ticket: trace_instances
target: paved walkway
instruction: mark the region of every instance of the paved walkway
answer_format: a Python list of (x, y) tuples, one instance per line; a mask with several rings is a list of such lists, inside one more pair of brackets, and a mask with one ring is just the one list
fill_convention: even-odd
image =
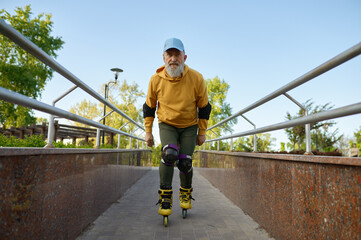
[(155, 168), (150, 171), (125, 193), (125, 195), (114, 204), (95, 221), (77, 240), (141, 239), (147, 240), (151, 239), (196, 240), (206, 240), (210, 239), (219, 240), (223, 239), (228, 240), (239, 239), (246, 240), (250, 239), (255, 240), (271, 239), (265, 231), (259, 228), (258, 224), (252, 220), (249, 216), (245, 215), (242, 210), (231, 202), (217, 189), (212, 186), (206, 179), (196, 172), (194, 173), (193, 187), (194, 189), (193, 196), (196, 200), (192, 202), (193, 209), (188, 210), (188, 215), (186, 219), (182, 218), (181, 211), (178, 199), (178, 189), (179, 183), (178, 170), (175, 170), (173, 185), (174, 191), (174, 197), (173, 213), (169, 218), (169, 223), (168, 227), (164, 227), (162, 217), (157, 214), (158, 206), (155, 205), (158, 200), (158, 186), (159, 184), (158, 169)]

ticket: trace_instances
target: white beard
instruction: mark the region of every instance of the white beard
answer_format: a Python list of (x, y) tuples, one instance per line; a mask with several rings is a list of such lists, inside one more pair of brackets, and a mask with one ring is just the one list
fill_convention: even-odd
[(179, 63), (176, 69), (172, 68), (169, 64), (165, 64), (165, 67), (167, 72), (170, 76), (174, 78), (174, 77), (178, 77), (183, 73), (184, 67), (184, 63), (180, 64)]

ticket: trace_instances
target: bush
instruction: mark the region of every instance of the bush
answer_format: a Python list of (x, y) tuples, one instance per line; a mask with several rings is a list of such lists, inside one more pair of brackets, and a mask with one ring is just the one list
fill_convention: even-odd
[[(53, 142), (53, 146), (56, 148), (86, 148), (86, 149), (90, 148), (94, 148), (95, 147), (91, 144), (81, 144), (77, 145), (72, 143), (68, 143), (64, 144), (64, 143), (60, 141), (58, 142)], [(109, 149), (116, 148), (116, 147), (109, 144), (105, 144), (100, 146), (101, 149)]]
[(53, 146), (56, 148), (76, 148), (76, 145), (71, 143), (67, 143), (65, 144), (61, 141), (57, 142), (53, 142)]
[[(336, 151), (321, 152), (319, 151), (312, 151), (313, 155), (330, 156), (342, 156), (342, 153), (336, 150)], [(282, 154), (289, 154), (300, 155), (304, 155), (305, 151), (303, 150), (292, 150), (294, 151), (286, 152), (288, 151), (272, 152), (256, 152), (259, 153), (265, 153)]]
[(161, 153), (162, 147), (160, 143), (159, 145), (155, 147), (154, 145), (151, 149), (152, 151), (152, 166), (155, 166), (153, 167), (159, 166), (161, 157)]
[[(27, 136), (27, 135), (22, 139), (17, 138), (14, 136), (8, 136), (1, 134), (0, 135), (0, 147), (43, 147), (47, 144), (43, 135), (37, 135)], [(58, 142), (53, 142), (53, 146), (56, 148), (94, 148), (93, 144), (91, 143), (88, 144), (82, 143), (78, 146), (77, 145), (72, 143), (68, 143), (64, 144), (64, 143), (60, 141)], [(99, 147), (107, 149), (116, 148), (116, 146), (113, 146), (109, 144), (107, 144)]]
[(25, 136), (25, 138), (23, 139), (15, 138), (17, 137), (13, 136), (8, 137), (2, 134), (0, 134), (0, 146), (3, 147), (44, 147), (46, 144), (45, 140), (43, 135), (39, 135)]
[(109, 149), (116, 148), (116, 147), (110, 144), (103, 144), (105, 145), (100, 145), (100, 148)]

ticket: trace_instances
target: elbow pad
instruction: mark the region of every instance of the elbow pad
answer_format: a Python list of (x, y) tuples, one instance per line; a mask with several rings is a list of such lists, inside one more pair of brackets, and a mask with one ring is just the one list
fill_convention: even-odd
[(153, 108), (149, 107), (145, 102), (143, 105), (143, 116), (144, 118), (149, 117), (154, 117), (155, 119), (155, 114), (156, 108)]
[(199, 108), (198, 117), (200, 119), (204, 119), (209, 120), (209, 118), (211, 111), (211, 106), (209, 102), (208, 103), (205, 107), (201, 108)]

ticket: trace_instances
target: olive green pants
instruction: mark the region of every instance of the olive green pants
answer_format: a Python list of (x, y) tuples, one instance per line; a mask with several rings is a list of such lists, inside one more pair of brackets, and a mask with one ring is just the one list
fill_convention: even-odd
[[(159, 128), (160, 138), (162, 146), (170, 144), (179, 145), (179, 154), (186, 154), (190, 156), (193, 155), (196, 144), (198, 125), (191, 126), (186, 128), (177, 128), (172, 126), (165, 123), (159, 123)], [(160, 188), (164, 189), (168, 189), (172, 188), (172, 182), (174, 171), (174, 166), (168, 166), (160, 162), (159, 168), (160, 180)], [(182, 188), (191, 188), (192, 186), (193, 169), (187, 174), (179, 172), (180, 181)]]

